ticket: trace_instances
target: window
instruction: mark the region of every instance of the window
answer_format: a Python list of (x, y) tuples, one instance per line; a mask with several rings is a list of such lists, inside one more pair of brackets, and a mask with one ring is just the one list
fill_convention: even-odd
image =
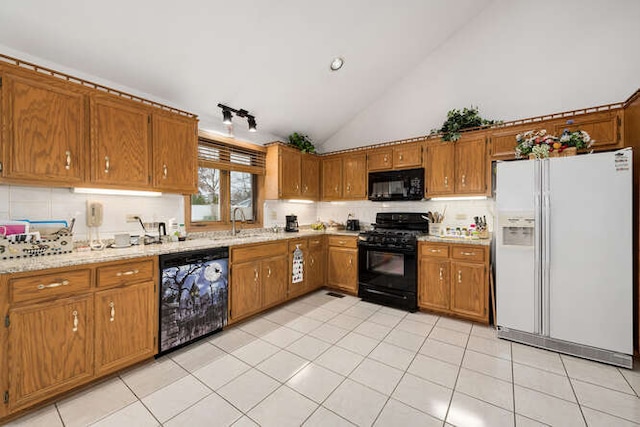
[(201, 131), (198, 149), (198, 193), (185, 199), (187, 227), (191, 230), (212, 230), (230, 228), (231, 218), (235, 211), (236, 220), (243, 220), (255, 226), (262, 226), (260, 203), (262, 177), (265, 172), (265, 150), (260, 146), (232, 141), (222, 137), (206, 138)]

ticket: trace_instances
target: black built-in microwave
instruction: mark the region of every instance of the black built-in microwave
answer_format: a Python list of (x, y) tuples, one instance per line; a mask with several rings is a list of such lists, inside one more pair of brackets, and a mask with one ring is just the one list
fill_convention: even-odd
[(368, 199), (374, 201), (392, 201), (415, 200), (422, 200), (424, 197), (424, 168), (381, 172), (370, 172), (368, 176)]

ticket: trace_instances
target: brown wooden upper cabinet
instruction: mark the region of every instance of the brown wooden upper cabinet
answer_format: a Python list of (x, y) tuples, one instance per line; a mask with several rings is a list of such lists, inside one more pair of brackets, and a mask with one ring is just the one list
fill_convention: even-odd
[(422, 145), (417, 142), (413, 142), (394, 146), (375, 149), (368, 154), (368, 171), (377, 171), (397, 169), (403, 169), (420, 167), (422, 163)]
[(580, 130), (588, 132), (593, 141), (592, 145), (589, 149), (600, 150), (608, 150), (623, 147), (623, 137), (624, 133), (623, 124), (623, 113), (622, 108), (608, 111), (589, 113), (575, 116), (565, 119), (554, 121), (552, 129), (546, 129), (554, 135), (560, 136), (565, 129), (572, 131)]
[(323, 200), (352, 200), (365, 199), (367, 195), (367, 155), (362, 150), (357, 152), (351, 152), (328, 157), (322, 159), (322, 184), (323, 191), (322, 196)]
[(319, 200), (320, 160), (316, 155), (303, 153), (296, 149), (279, 144), (268, 145), (266, 162), (267, 168), (265, 182), (265, 199), (304, 199)]
[(1, 76), (4, 131), (4, 147), (2, 155), (2, 176), (16, 181), (55, 184), (65, 183), (76, 184), (84, 181), (86, 160), (85, 154), (87, 105), (86, 96), (79, 92), (68, 90), (62, 84), (52, 84), (51, 79), (44, 76), (31, 78), (5, 74)]
[(190, 194), (197, 192), (197, 120), (192, 118), (179, 116), (174, 114), (153, 113), (152, 117), (153, 131), (153, 187), (158, 190)]
[(150, 115), (149, 110), (126, 100), (96, 96), (91, 99), (91, 182), (101, 185), (129, 186), (143, 188), (150, 186)]
[(431, 141), (427, 146), (427, 152), (425, 161), (426, 177), (426, 197), (445, 196), (455, 196), (490, 195), (490, 189), (489, 164), (487, 154), (486, 138), (484, 133), (471, 132), (464, 135), (456, 142)]
[(519, 134), (530, 130), (535, 131), (545, 128), (546, 123), (540, 122), (530, 123), (525, 125), (509, 126), (501, 128), (496, 128), (492, 130), (489, 138), (491, 149), (491, 159), (496, 160), (506, 160), (515, 158), (515, 149), (517, 144), (516, 137)]

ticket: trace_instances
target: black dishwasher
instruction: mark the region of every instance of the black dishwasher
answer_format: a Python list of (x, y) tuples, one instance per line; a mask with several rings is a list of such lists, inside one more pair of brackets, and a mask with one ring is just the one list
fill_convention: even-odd
[(228, 275), (228, 246), (203, 250), (167, 254), (159, 256), (160, 277), (159, 300), (159, 356), (220, 331), (227, 323)]

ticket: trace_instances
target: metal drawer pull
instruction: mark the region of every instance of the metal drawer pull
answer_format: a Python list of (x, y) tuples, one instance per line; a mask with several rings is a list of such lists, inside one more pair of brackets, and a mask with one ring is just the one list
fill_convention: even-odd
[(341, 240), (338, 242), (341, 246), (342, 245), (346, 244), (346, 242)]
[(139, 273), (139, 270), (137, 269), (133, 269), (135, 270), (124, 271), (126, 272), (120, 272), (116, 273), (116, 275), (117, 277), (134, 275)]
[(105, 156), (105, 168), (104, 172), (108, 174), (110, 170), (110, 158), (107, 156)]
[(399, 160), (403, 160), (403, 156), (401, 153), (399, 156)]
[(66, 286), (70, 284), (71, 283), (67, 280), (61, 280), (63, 281), (51, 283), (47, 285), (41, 284), (37, 286), (37, 289), (41, 290), (47, 288), (55, 288), (61, 286)]
[(476, 255), (475, 252), (461, 252), (462, 255), (468, 256), (472, 256)]
[(461, 270), (458, 270), (458, 283), (462, 283), (462, 274)]
[(73, 332), (77, 332), (78, 330), (78, 313), (75, 309), (72, 313), (73, 319), (73, 326), (72, 330)]
[(433, 253), (439, 253), (442, 251), (439, 249), (431, 249), (430, 251)]
[(71, 166), (71, 153), (68, 149), (65, 153), (66, 157), (66, 161), (65, 168), (67, 170), (69, 170)]
[(439, 278), (441, 282), (443, 279), (443, 269), (441, 266), (439, 269)]
[(109, 307), (110, 305), (111, 310), (110, 311), (110, 322), (113, 322), (115, 319), (115, 306), (114, 302), (110, 302)]

